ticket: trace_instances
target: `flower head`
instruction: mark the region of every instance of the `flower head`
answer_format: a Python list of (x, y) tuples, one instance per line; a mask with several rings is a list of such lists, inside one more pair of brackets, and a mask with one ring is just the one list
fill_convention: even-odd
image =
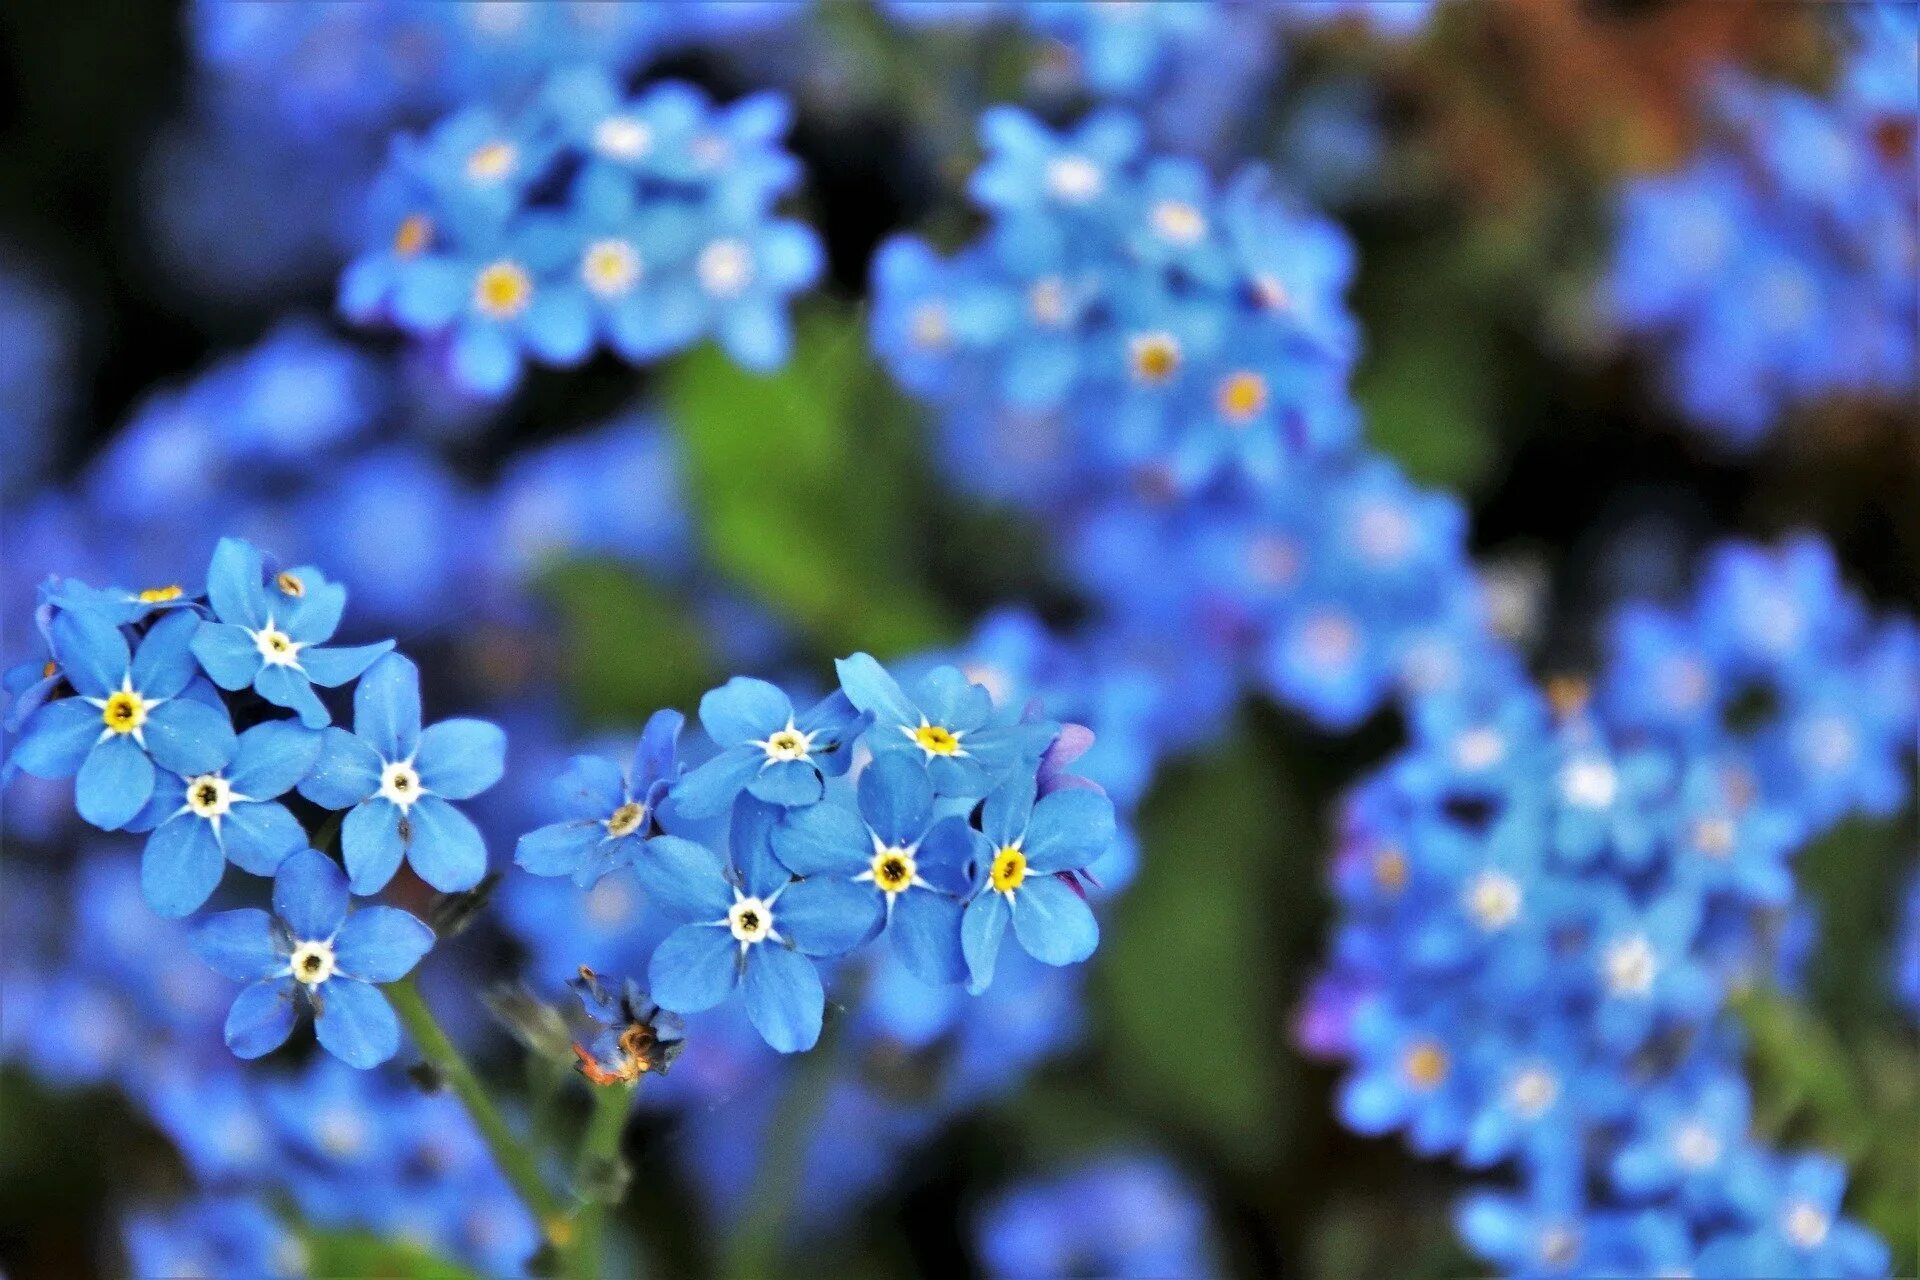
[(878, 661), (863, 652), (836, 662), (843, 689), (853, 705), (874, 718), (868, 741), (877, 755), (900, 753), (921, 761), (938, 795), (971, 798), (983, 796), (1018, 767), (1034, 765), (1058, 732), (1058, 725), (1045, 721), (1014, 722), (996, 714), (988, 689), (970, 682), (958, 669), (947, 665), (933, 669), (917, 682), (911, 698)]
[(589, 888), (610, 871), (636, 862), (646, 841), (659, 832), (657, 814), (671, 784), (678, 778), (677, 741), (685, 717), (668, 709), (649, 718), (630, 768), (625, 774), (603, 757), (584, 755), (574, 757), (554, 788), (567, 819), (522, 835), (516, 848), (515, 863), (535, 875), (570, 875), (581, 888)]
[(720, 753), (683, 777), (670, 791), (675, 805), (690, 818), (710, 817), (724, 812), (743, 788), (758, 800), (786, 807), (806, 806), (821, 799), (824, 778), (846, 772), (851, 742), (862, 726), (862, 717), (843, 694), (832, 695), (797, 717), (789, 697), (772, 683), (736, 676), (719, 689), (709, 691), (701, 700), (700, 720), (708, 735), (721, 747)]

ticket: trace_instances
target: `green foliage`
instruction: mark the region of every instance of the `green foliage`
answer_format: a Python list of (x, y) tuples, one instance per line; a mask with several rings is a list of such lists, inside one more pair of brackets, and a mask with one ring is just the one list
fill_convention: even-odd
[(623, 566), (597, 561), (578, 561), (559, 566), (546, 575), (542, 588), (562, 619), (563, 666), (579, 715), (589, 724), (631, 727), (660, 707), (689, 707), (718, 680), (711, 662), (709, 639), (683, 608), (653, 585)]
[(949, 638), (953, 628), (917, 570), (911, 554), (924, 540), (915, 500), (921, 468), (912, 418), (868, 354), (861, 325), (852, 312), (819, 308), (801, 318), (793, 360), (770, 377), (745, 372), (709, 344), (673, 364), (666, 394), (686, 455), (692, 498), (710, 558), (728, 578), (799, 626), (820, 649), (837, 654), (865, 647), (885, 656), (931, 646)]
[(309, 1273), (315, 1276), (352, 1277), (356, 1280), (480, 1280), (476, 1274), (415, 1245), (388, 1240), (363, 1231), (312, 1231), (305, 1235)]

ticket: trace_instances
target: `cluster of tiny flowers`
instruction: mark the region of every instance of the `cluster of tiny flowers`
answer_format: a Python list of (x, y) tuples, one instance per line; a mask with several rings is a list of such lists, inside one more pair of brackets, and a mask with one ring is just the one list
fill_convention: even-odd
[(1824, 98), (1728, 72), (1716, 86), (1710, 106), (1719, 137), (1679, 172), (1638, 180), (1621, 195), (1619, 240), (1606, 289), (1617, 322), (1664, 343), (1671, 391), (1688, 415), (1733, 445), (1752, 445), (1772, 429), (1786, 410), (1824, 396), (1908, 396), (1915, 387), (1916, 333), (1920, 328), (1920, 240), (1913, 217), (1916, 199), (1914, 66), (1920, 57), (1920, 24), (1911, 5), (1861, 5), (1847, 7), (1849, 47), (1835, 86)]
[(1033, 1276), (1174, 1277), (1202, 1280), (1222, 1274), (1204, 1208), (1194, 1188), (1158, 1158), (1117, 1153), (1055, 1175), (1023, 1182), (995, 1197), (981, 1212), (974, 1233), (986, 1275), (995, 1280), (1022, 1280)]
[(936, 667), (907, 689), (869, 655), (857, 654), (838, 663), (839, 689), (805, 710), (768, 682), (738, 677), (703, 697), (699, 717), (712, 751), (690, 770), (680, 760), (681, 716), (663, 711), (650, 720), (628, 769), (597, 756), (576, 756), (555, 788), (566, 817), (521, 838), (515, 860), (525, 870), (591, 885), (618, 868), (631, 867), (655, 909), (678, 923), (656, 946), (646, 969), (653, 1000), (677, 1014), (704, 1012), (740, 992), (750, 1022), (770, 1046), (783, 1053), (811, 1049), (820, 1033), (825, 993), (814, 961), (844, 955), (886, 933), (901, 963), (923, 983), (987, 990), (1008, 930), (1028, 954), (1050, 965), (1076, 964), (1093, 953), (1099, 932), (1080, 877), (1114, 839), (1114, 806), (1098, 786), (1062, 770), (1088, 743), (1085, 730), (994, 707), (990, 693), (951, 667)]
[(1270, 483), (1353, 441), (1358, 421), (1345, 387), (1358, 342), (1342, 297), (1354, 255), (1338, 228), (1290, 203), (1257, 166), (1219, 188), (1197, 161), (1143, 156), (1143, 131), (1134, 117), (1112, 109), (1058, 134), (1014, 107), (991, 109), (980, 122), (986, 157), (969, 190), (991, 221), (982, 239), (946, 259), (915, 237), (894, 238), (882, 247), (874, 265), (872, 343), (901, 385), (938, 405), (958, 450), (1006, 455), (989, 471), (1017, 480), (1021, 499), (1037, 504), (1067, 485), (1086, 487), (1082, 474), (1149, 475), (1188, 493), (1220, 478)]
[[(1466, 1241), (1508, 1273), (1530, 1275), (1868, 1276), (1885, 1272), (1888, 1251), (1871, 1233), (1839, 1216), (1845, 1171), (1826, 1156), (1780, 1156), (1755, 1141), (1727, 996), (1792, 964), (1794, 853), (1849, 812), (1885, 812), (1902, 802), (1920, 697), (1914, 628), (1904, 621), (1876, 623), (1841, 585), (1823, 548), (1803, 539), (1777, 553), (1736, 545), (1715, 557), (1695, 600), (1682, 610), (1633, 607), (1619, 619), (1598, 693), (1561, 681), (1543, 698), (1512, 663), (1484, 665), (1459, 689), (1411, 703), (1412, 745), (1347, 797), (1333, 879), (1344, 917), (1302, 1024), (1307, 1044), (1352, 1062), (1338, 1102), (1344, 1122), (1366, 1134), (1400, 1131), (1421, 1154), (1451, 1154), (1473, 1169), (1512, 1164), (1522, 1189), (1470, 1195), (1458, 1217)], [(1824, 687), (1851, 689), (1841, 723)]]
[(497, 396), (517, 384), (526, 357), (560, 367), (578, 364), (603, 345), (632, 363), (648, 362), (712, 336), (743, 366), (765, 370), (783, 363), (789, 349), (788, 300), (817, 281), (824, 264), (819, 240), (805, 225), (773, 216), (773, 207), (800, 179), (799, 163), (779, 145), (791, 118), (784, 98), (761, 93), (722, 108), (691, 85), (664, 81), (629, 99), (604, 71), (578, 70), (554, 74), (518, 111), (468, 106), (420, 138), (400, 137), (368, 200), (367, 244), (342, 275), (339, 306), (356, 322), (391, 322), (443, 352), (453, 382), (472, 393)]
[[(418, 670), (387, 641), (348, 648), (331, 644), (345, 609), (346, 590), (309, 566), (270, 572), (261, 551), (238, 539), (223, 539), (214, 552), (203, 594), (173, 586), (136, 592), (53, 578), (44, 585), (35, 618), (43, 653), (8, 671), (6, 730), (16, 736), (3, 769), (46, 779), (74, 778), (74, 805), (81, 819), (103, 830), (145, 833), (140, 879), (145, 900), (160, 916), (182, 918), (202, 908), (219, 888), (229, 863), (251, 876), (272, 878), (272, 911), (248, 907), (209, 916), (193, 932), (194, 949), (222, 975), (247, 983), (227, 1016), (226, 1042), (240, 1057), (259, 1057), (286, 1041), (303, 1006), (312, 1008), (320, 1044), (352, 1066), (370, 1067), (394, 1055), (399, 1026), (377, 984), (401, 980), (434, 944), (432, 930), (399, 908), (350, 902), (385, 889), (405, 860), (428, 885), (448, 893), (473, 888), (486, 871), (486, 849), (478, 829), (451, 801), (470, 799), (498, 781), (504, 766), (505, 734), (488, 722), (456, 719), (422, 728)], [(290, 804), (295, 795), (336, 822), (345, 870), (319, 849)], [(353, 687), (353, 730), (336, 726), (318, 691)]]

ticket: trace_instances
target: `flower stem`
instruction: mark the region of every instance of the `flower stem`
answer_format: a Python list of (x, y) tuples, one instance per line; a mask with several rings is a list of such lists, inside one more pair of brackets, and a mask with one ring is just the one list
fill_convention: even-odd
[(412, 977), (383, 987), (395, 1011), (427, 1061), (444, 1077), (445, 1081), (469, 1112), (501, 1171), (535, 1219), (544, 1237), (558, 1249), (565, 1249), (573, 1237), (574, 1224), (542, 1177), (532, 1151), (514, 1132), (466, 1060), (428, 1009)]
[(608, 1206), (618, 1201), (624, 1192), (625, 1174), (619, 1167), (621, 1141), (637, 1089), (637, 1082), (594, 1087), (594, 1106), (581, 1142), (575, 1173), (576, 1190), (582, 1199), (571, 1247), (567, 1250), (570, 1275), (577, 1280), (597, 1280), (601, 1273), (604, 1226)]

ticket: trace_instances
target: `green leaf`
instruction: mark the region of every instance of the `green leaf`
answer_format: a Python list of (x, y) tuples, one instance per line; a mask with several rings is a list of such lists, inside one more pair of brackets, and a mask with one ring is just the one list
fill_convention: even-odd
[(801, 317), (793, 358), (783, 370), (767, 376), (749, 374), (709, 344), (673, 363), (666, 396), (685, 447), (693, 499), (710, 558), (728, 578), (799, 625), (819, 647), (838, 654), (860, 646), (886, 655), (924, 648), (947, 639), (953, 631), (911, 556), (924, 537), (910, 482), (921, 469), (913, 418), (867, 355), (864, 333), (852, 312), (816, 310)]
[(479, 1280), (478, 1275), (417, 1245), (384, 1239), (366, 1231), (312, 1231), (306, 1233), (307, 1271), (314, 1276), (351, 1277), (355, 1280)]
[(625, 566), (599, 561), (578, 561), (560, 565), (543, 576), (542, 589), (562, 617), (564, 673), (581, 718), (591, 725), (633, 725), (661, 707), (693, 706), (702, 692), (717, 682), (710, 660), (711, 646), (702, 628), (679, 605)]

